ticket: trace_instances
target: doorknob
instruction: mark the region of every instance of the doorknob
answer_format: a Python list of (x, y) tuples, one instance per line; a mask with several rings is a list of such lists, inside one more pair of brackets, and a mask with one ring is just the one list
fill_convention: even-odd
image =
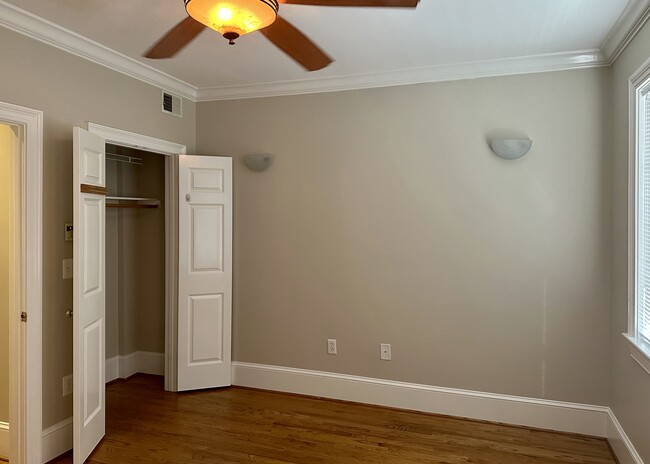
[(73, 314), (73, 310), (71, 309), (67, 309), (69, 310), (66, 310), (65, 314), (66, 318), (72, 318)]
[(186, 201), (186, 202), (190, 202), (191, 200), (191, 196), (188, 192), (188, 195), (187, 193), (185, 197)]

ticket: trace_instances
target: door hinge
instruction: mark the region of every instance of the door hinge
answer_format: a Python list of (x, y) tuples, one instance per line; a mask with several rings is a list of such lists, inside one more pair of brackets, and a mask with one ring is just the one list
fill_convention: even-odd
[(27, 314), (24, 310), (22, 313), (21, 311), (21, 321), (23, 322), (27, 322)]

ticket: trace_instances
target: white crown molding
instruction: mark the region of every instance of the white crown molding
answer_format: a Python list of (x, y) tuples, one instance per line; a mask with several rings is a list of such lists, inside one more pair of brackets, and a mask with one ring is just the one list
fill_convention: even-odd
[(191, 100), (196, 98), (197, 88), (181, 80), (147, 65), (49, 21), (4, 1), (0, 0), (0, 25), (100, 65), (147, 83), (176, 93)]
[(650, 17), (650, 0), (631, 0), (621, 16), (599, 49), (548, 54), (406, 69), (374, 74), (366, 74), (242, 85), (199, 88), (71, 31), (2, 0), (0, 0), (0, 25), (118, 72), (177, 94), (192, 101), (198, 102), (319, 93), (467, 79), (567, 70), (609, 65), (614, 61)]
[(293, 95), (374, 88), (467, 79), (546, 72), (602, 66), (610, 64), (599, 50), (586, 50), (511, 58), (415, 68), (380, 73), (276, 82), (258, 84), (203, 88), (198, 89), (197, 98), (198, 102)]
[(614, 62), (636, 35), (650, 17), (650, 0), (630, 0), (620, 17), (605, 39), (600, 48), (608, 60), (610, 64)]

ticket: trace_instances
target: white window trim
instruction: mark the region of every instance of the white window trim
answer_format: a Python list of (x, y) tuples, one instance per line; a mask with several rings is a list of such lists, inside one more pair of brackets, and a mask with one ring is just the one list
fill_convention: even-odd
[(650, 58), (629, 78), (629, 136), (628, 209), (628, 331), (622, 334), (630, 344), (630, 356), (650, 375), (650, 350), (639, 342), (636, 324), (636, 252), (637, 194), (638, 187), (637, 176), (638, 150), (638, 138), (639, 112), (638, 103), (640, 90), (650, 79)]

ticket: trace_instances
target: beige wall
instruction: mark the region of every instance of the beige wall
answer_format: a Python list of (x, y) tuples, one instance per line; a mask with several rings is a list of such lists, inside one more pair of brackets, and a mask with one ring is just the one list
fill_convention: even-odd
[(612, 166), (613, 186), (613, 227), (612, 332), (611, 407), (645, 462), (650, 462), (650, 376), (630, 357), (628, 344), (620, 334), (627, 331), (627, 324), (628, 226), (628, 184), (629, 130), (628, 117), (629, 113), (628, 86), (630, 76), (650, 57), (650, 24), (647, 23), (614, 64), (612, 71), (613, 77), (613, 162)]
[[(609, 397), (610, 293), (610, 140), (609, 69), (597, 69), (313, 95), (197, 104), (197, 153), (235, 156), (234, 335), (234, 360), (297, 367), (500, 393), (606, 405)], [(533, 150), (520, 161), (508, 162), (494, 156), (485, 142), (489, 135), (504, 129), (533, 138)], [(270, 152), (277, 156), (276, 162), (266, 173), (252, 173), (241, 164), (241, 155)], [(392, 343), (393, 361), (379, 361), (379, 343)], [(337, 338), (339, 355), (326, 355), (326, 338)]]
[(9, 343), (8, 339), (9, 331), (9, 270), (11, 201), (11, 187), (12, 183), (11, 174), (11, 156), (14, 156), (15, 148), (15, 135), (10, 125), (0, 124), (0, 422), (9, 422)]
[(142, 351), (164, 353), (165, 243), (165, 220), (164, 211), (165, 177), (164, 156), (130, 150), (130, 155), (142, 158), (143, 164), (139, 166), (108, 161), (107, 177), (112, 195), (153, 198), (161, 199), (161, 206), (157, 209), (107, 209), (106, 226), (107, 266), (107, 339), (106, 358)]
[(72, 413), (71, 396), (62, 398), (61, 378), (72, 372), (72, 322), (63, 315), (72, 304), (72, 280), (61, 280), (61, 260), (72, 257), (72, 244), (63, 240), (64, 222), (72, 220), (72, 127), (85, 126), (88, 121), (153, 136), (188, 145), (189, 152), (193, 152), (195, 137), (195, 104), (184, 101), (184, 118), (180, 119), (160, 112), (160, 90), (154, 87), (112, 71), (0, 27), (0, 61), (2, 68), (0, 75), (0, 100), (44, 111), (44, 208), (43, 341), (44, 391), (43, 428), (48, 427), (69, 417)]

